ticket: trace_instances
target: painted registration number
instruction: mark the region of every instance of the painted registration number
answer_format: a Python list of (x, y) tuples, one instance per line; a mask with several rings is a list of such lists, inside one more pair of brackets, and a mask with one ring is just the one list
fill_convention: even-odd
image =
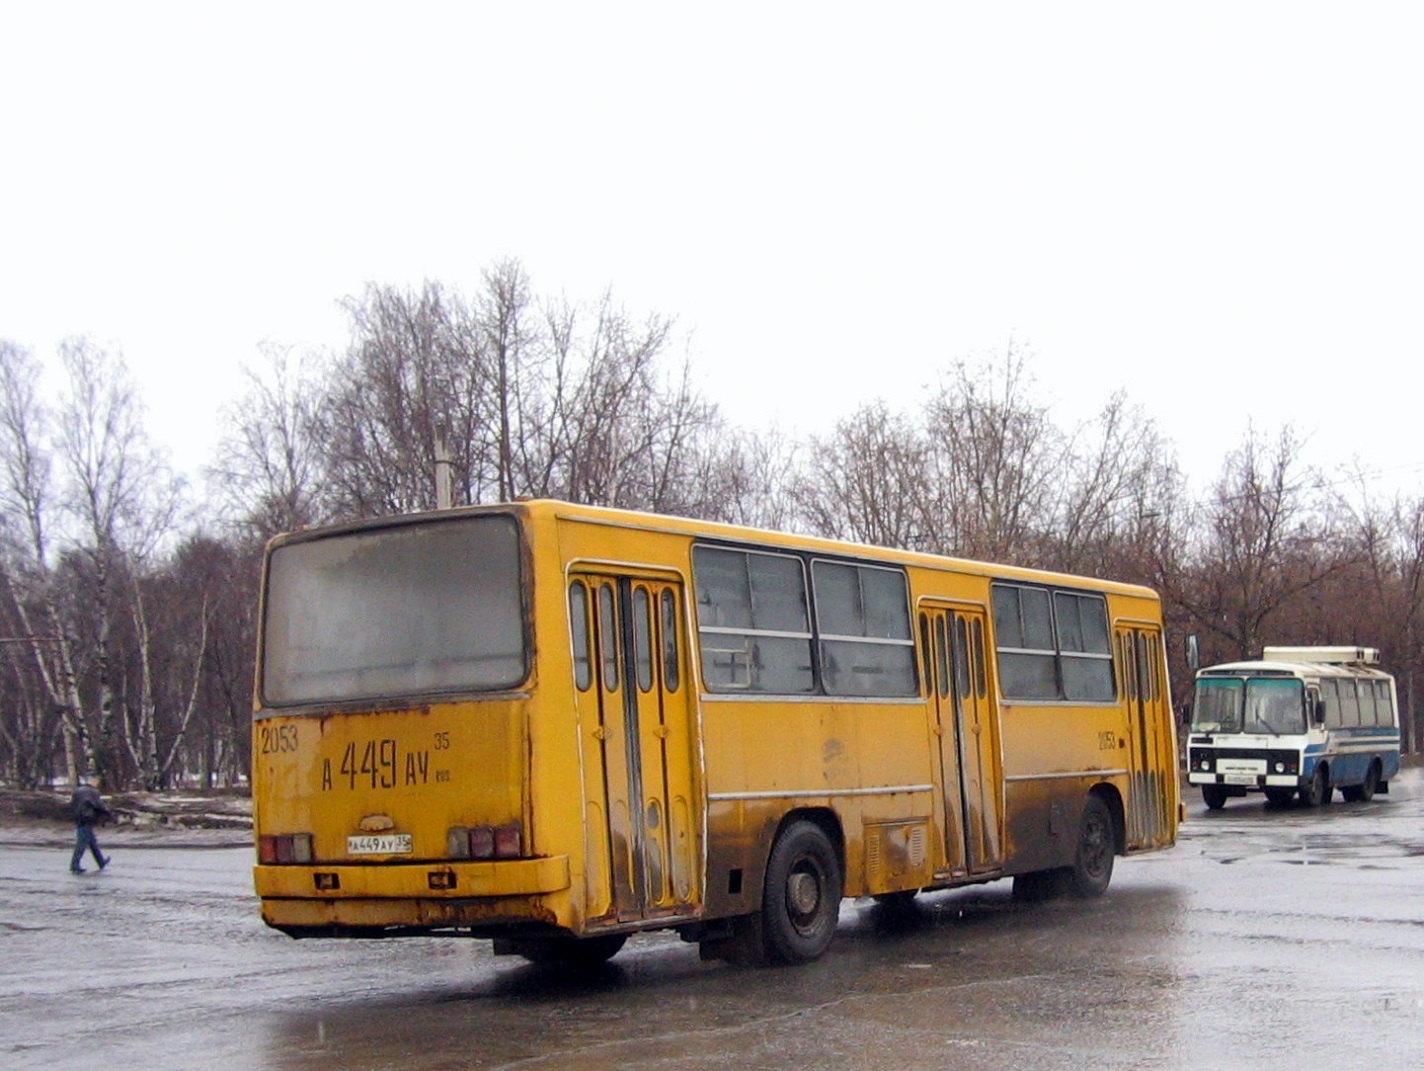
[(410, 854), (412, 850), (412, 838), (410, 834), (385, 834), (381, 835), (367, 835), (349, 836), (347, 840), (347, 852), (352, 855)]

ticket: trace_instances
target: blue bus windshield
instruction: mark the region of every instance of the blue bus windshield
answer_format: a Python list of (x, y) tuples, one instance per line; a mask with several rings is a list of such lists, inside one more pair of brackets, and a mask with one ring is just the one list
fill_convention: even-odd
[(1279, 735), (1304, 733), (1306, 729), (1303, 683), (1294, 678), (1204, 678), (1197, 680), (1191, 729), (1195, 732), (1245, 733)]

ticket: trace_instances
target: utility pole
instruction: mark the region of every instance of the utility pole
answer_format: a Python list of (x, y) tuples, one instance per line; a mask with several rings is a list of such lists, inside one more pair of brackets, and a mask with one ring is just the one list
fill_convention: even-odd
[(452, 463), (446, 439), (445, 427), (442, 421), (436, 428), (434, 442), (436, 493), (436, 508), (442, 510), (451, 508), (453, 504), (451, 485), (451, 471)]

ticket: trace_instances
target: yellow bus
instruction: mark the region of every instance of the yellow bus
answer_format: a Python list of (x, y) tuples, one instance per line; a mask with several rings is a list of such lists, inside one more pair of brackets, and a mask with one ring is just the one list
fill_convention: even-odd
[(628, 511), (528, 500), (305, 530), (273, 539), (264, 562), (254, 733), (255, 884), (266, 923), (295, 937), (449, 934), (493, 939), (495, 951), (558, 964), (603, 962), (634, 932), (672, 928), (709, 958), (793, 964), (817, 959), (831, 942), (844, 896), (904, 901), (920, 892), (1013, 877), (1015, 896), (1101, 895), (1117, 857), (1172, 846), (1182, 813), (1158, 596), (1137, 586)]

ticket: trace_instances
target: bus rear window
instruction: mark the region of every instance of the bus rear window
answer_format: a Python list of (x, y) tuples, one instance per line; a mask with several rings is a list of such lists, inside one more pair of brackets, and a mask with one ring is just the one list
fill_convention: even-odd
[(264, 625), (262, 699), (272, 706), (367, 699), (384, 700), (440, 693), (505, 689), (520, 684), (527, 674), (518, 527), (511, 517), (487, 516), (384, 528), (289, 544), (273, 549), (267, 569)]

